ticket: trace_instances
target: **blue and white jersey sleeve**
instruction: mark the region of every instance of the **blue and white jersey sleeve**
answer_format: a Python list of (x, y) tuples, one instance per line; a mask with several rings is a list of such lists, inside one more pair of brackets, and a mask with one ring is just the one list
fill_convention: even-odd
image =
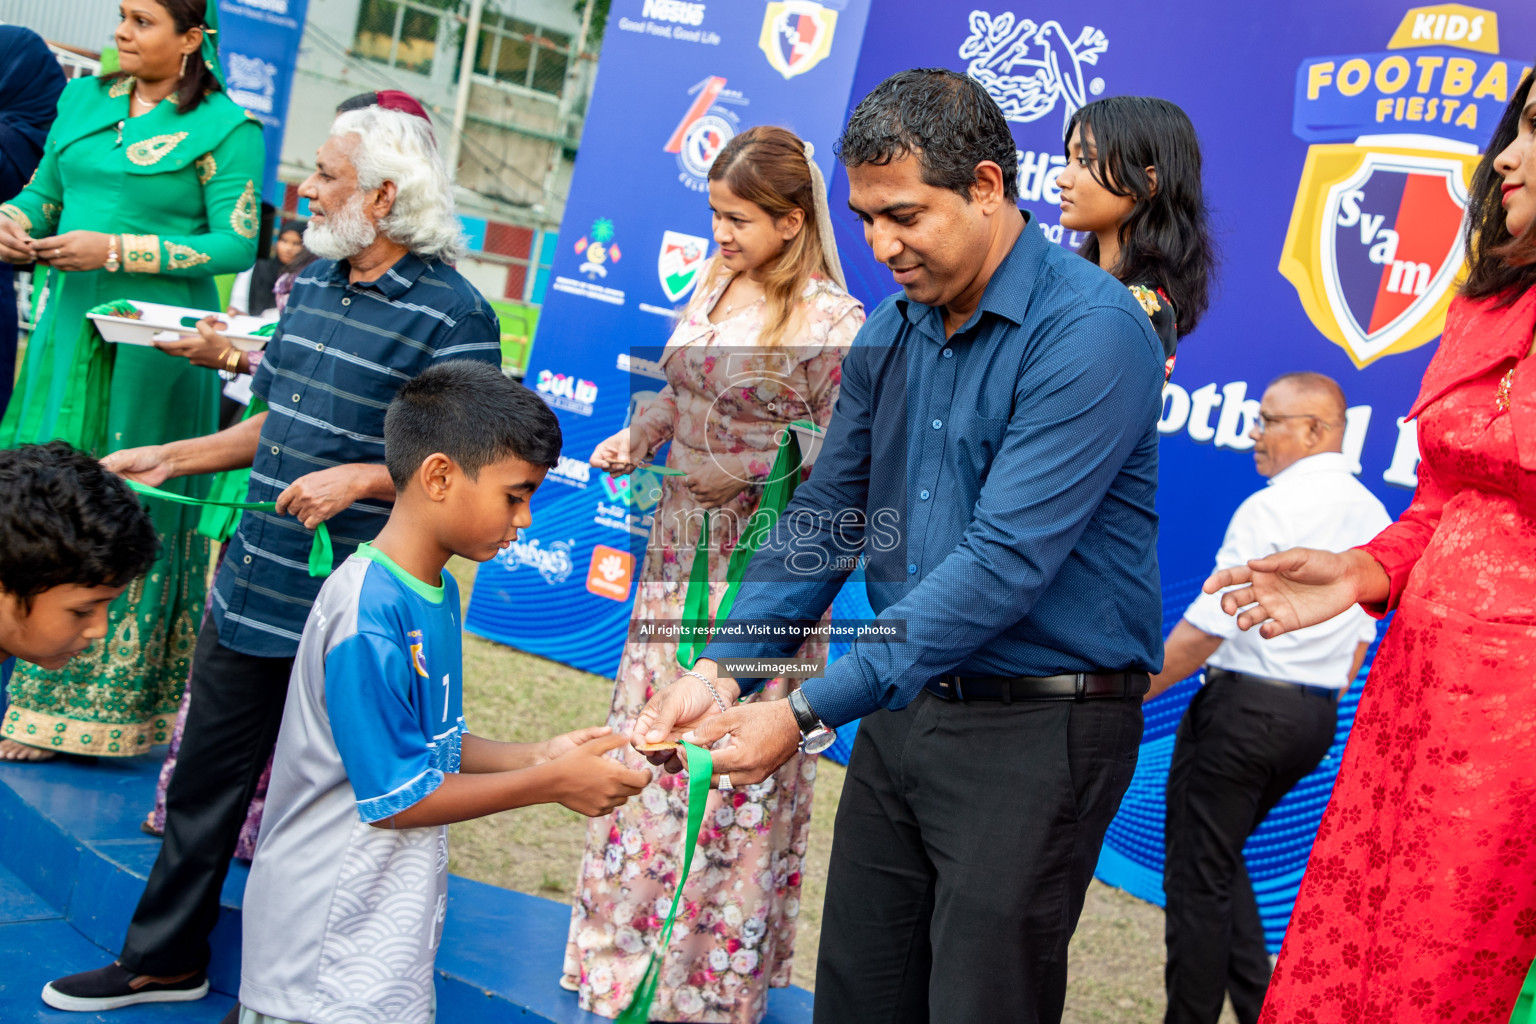
[(368, 632), (358, 632), (338, 644), (327, 654), (325, 664), (326, 701), (337, 749), (356, 798), (360, 819), (373, 823), (402, 812), (434, 792), (443, 782), (444, 772), (437, 767), (436, 744), (423, 731), (421, 710), (413, 706), (413, 697), (422, 691), (415, 685), (418, 668), (414, 656), (391, 638)]

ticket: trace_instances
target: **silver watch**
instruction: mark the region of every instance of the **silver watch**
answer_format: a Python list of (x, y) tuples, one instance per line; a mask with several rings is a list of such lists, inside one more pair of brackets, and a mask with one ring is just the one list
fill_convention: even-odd
[(830, 747), (837, 739), (836, 732), (824, 724), (815, 713), (801, 690), (797, 689), (790, 694), (788, 700), (803, 738), (799, 747), (803, 753), (813, 755), (821, 753)]

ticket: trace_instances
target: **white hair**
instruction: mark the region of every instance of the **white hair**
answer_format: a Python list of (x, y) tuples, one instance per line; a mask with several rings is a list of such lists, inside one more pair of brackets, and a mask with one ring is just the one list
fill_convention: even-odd
[(356, 171), (360, 191), (380, 188), (386, 180), (395, 183), (397, 193), (391, 212), (377, 223), (380, 233), (418, 255), (453, 262), (463, 257), (467, 243), (455, 211), (451, 184), (427, 121), (417, 116), (376, 106), (342, 112), (332, 124), (331, 137), (356, 136), (350, 157)]

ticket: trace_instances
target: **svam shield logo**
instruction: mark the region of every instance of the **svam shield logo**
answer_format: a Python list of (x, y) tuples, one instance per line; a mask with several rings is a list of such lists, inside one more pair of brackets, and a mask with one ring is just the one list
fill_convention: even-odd
[(699, 271), (705, 260), (708, 244), (707, 239), (669, 230), (664, 232), (657, 264), (658, 274), (662, 288), (669, 302), (677, 302), (693, 288)]
[(823, 60), (830, 52), (838, 13), (812, 0), (776, 0), (767, 4), (759, 44), (771, 66), (786, 79), (808, 72)]
[(1320, 332), (1344, 349), (1359, 369), (1382, 357), (1416, 348), (1438, 337), (1464, 261), (1460, 229), (1467, 201), (1467, 186), (1478, 155), (1344, 144), (1310, 146), (1278, 269), (1296, 289), (1307, 314)]

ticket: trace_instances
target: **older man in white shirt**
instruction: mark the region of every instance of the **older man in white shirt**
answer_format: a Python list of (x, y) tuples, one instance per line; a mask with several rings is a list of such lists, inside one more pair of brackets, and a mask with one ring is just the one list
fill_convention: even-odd
[[(1335, 736), (1338, 698), (1358, 674), (1376, 624), (1357, 606), (1326, 622), (1270, 640), (1236, 629), (1234, 617), (1222, 613), (1218, 595), (1202, 595), (1191, 605), (1165, 642), (1164, 670), (1153, 678), (1149, 701), (1205, 665), (1205, 682), (1179, 724), (1167, 787), (1165, 870), (1168, 1024), (1216, 1024), (1228, 993), (1240, 1024), (1256, 1023), (1272, 970), (1256, 903), (1242, 855), (1245, 840), (1286, 792), (1321, 763)], [(1277, 378), (1265, 391), (1253, 433), (1255, 467), (1270, 483), (1241, 503), (1231, 520), (1215, 563), (1218, 570), (1296, 546), (1339, 551), (1367, 542), (1392, 521), (1381, 503), (1352, 475), (1342, 451), (1346, 401), (1336, 381), (1317, 373), (1293, 373)]]

